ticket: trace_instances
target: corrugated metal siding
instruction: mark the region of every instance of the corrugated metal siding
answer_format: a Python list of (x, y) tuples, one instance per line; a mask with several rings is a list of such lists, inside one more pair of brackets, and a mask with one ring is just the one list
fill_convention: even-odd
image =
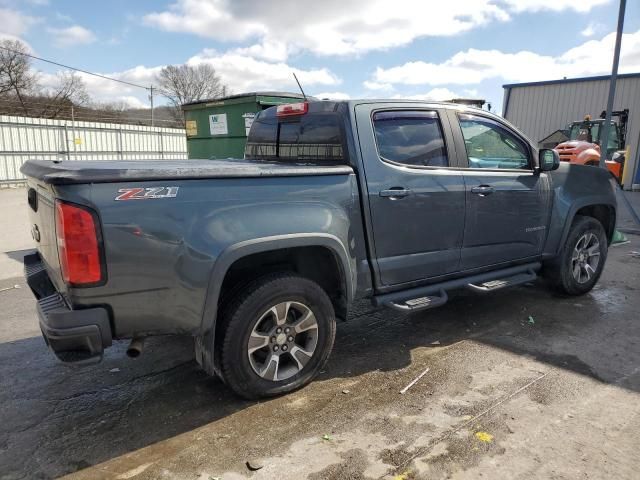
[[(511, 87), (511, 92), (505, 92), (506, 114), (506, 118), (525, 133), (533, 142), (538, 142), (551, 133), (566, 126), (570, 122), (582, 119), (587, 113), (597, 118), (606, 107), (609, 85), (608, 79), (590, 81), (584, 81), (573, 83), (569, 81), (557, 84), (517, 86)], [(632, 173), (636, 172), (634, 184), (640, 183), (638, 167), (640, 136), (640, 78), (618, 78), (613, 110), (628, 108), (630, 112), (627, 133), (627, 144), (631, 150), (631, 156), (626, 165)]]
[(44, 119), (9, 116), (0, 116), (0, 183), (16, 182), (25, 179), (18, 170), (27, 159), (60, 160), (135, 160), (158, 159), (187, 159), (186, 135), (185, 130), (134, 125)]

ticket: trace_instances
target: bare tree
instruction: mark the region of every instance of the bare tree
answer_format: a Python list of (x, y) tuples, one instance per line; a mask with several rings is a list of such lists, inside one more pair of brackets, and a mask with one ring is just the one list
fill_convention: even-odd
[(226, 95), (227, 88), (223, 83), (213, 67), (208, 64), (200, 64), (196, 66), (184, 65), (176, 66), (170, 65), (162, 69), (159, 74), (157, 80), (160, 93), (168, 99), (171, 104), (175, 107), (175, 113), (178, 118), (182, 119), (181, 105), (195, 101), (212, 98), (218, 98)]
[(88, 104), (90, 100), (83, 81), (81, 77), (76, 72), (70, 71), (57, 73), (57, 81), (55, 86), (41, 94), (41, 98), (45, 101), (39, 102), (45, 107), (41, 109), (41, 116), (49, 118), (56, 118), (62, 114), (69, 115), (72, 108), (81, 107)]
[(89, 100), (83, 81), (77, 73), (68, 71), (58, 73), (54, 85), (48, 88), (44, 88), (38, 83), (39, 75), (32, 69), (31, 60), (27, 55), (29, 51), (25, 44), (17, 40), (1, 40), (0, 45), (0, 87), (0, 97), (4, 102), (4, 107), (9, 113), (54, 118), (62, 116), (69, 117), (73, 108), (87, 104)]
[(25, 102), (25, 97), (33, 92), (37, 82), (35, 73), (32, 71), (31, 66), (30, 58), (25, 55), (28, 51), (27, 45), (17, 40), (5, 40), (0, 41), (0, 73), (0, 96), (16, 96), (26, 114), (27, 110)]

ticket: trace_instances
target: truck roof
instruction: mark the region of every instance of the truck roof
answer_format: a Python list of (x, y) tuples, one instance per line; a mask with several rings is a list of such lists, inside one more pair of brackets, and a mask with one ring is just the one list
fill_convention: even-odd
[[(365, 98), (342, 100), (323, 100), (312, 97), (308, 97), (309, 104), (322, 104), (326, 105), (321, 109), (326, 111), (331, 109), (330, 105), (345, 105), (352, 107), (361, 104), (391, 104), (424, 105), (442, 108), (449, 108), (462, 111), (480, 112), (505, 120), (494, 113), (474, 106), (452, 102), (414, 99)], [(301, 96), (300, 101), (304, 100)]]

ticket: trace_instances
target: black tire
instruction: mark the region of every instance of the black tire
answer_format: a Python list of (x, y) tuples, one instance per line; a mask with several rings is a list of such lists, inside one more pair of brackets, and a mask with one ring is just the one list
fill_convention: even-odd
[[(231, 299), (221, 313), (222, 334), (219, 340), (221, 373), (226, 384), (237, 394), (248, 399), (274, 396), (290, 392), (304, 386), (314, 378), (326, 362), (332, 349), (335, 337), (336, 323), (333, 305), (324, 290), (316, 283), (306, 278), (286, 273), (265, 276), (248, 285)], [(310, 311), (314, 315), (317, 326), (312, 329), (315, 340), (311, 338), (314, 350), (310, 357), (301, 356), (306, 362), (303, 366), (292, 355), (299, 338), (293, 330), (293, 324)], [(254, 332), (254, 328), (262, 327), (266, 322), (272, 325), (274, 335), (277, 327), (276, 315), (270, 313), (275, 306), (285, 304), (284, 316), (292, 322), (284, 324), (295, 336), (294, 341), (281, 344), (270, 334)], [(253, 334), (267, 336), (271, 342), (250, 356), (249, 342)], [(265, 368), (272, 364), (270, 358), (277, 354), (287, 369), (288, 378), (277, 370), (284, 367), (277, 361), (274, 368)], [(261, 354), (265, 356), (263, 369), (257, 368)], [(263, 378), (257, 370), (270, 377), (275, 369), (275, 379)], [(273, 349), (279, 347), (280, 351), (276, 353)], [(302, 337), (312, 334), (303, 332)], [(285, 344), (290, 351), (284, 352)]]
[[(593, 217), (577, 215), (573, 222), (565, 243), (557, 257), (545, 266), (545, 276), (555, 290), (568, 295), (582, 295), (590, 291), (598, 281), (606, 261), (608, 250), (608, 244), (605, 231), (601, 223)], [(580, 281), (576, 277), (574, 270), (574, 258), (579, 242), (586, 238), (591, 238), (590, 235), (594, 235), (598, 242), (598, 256), (597, 266), (589, 270), (590, 274), (583, 268), (578, 266)]]

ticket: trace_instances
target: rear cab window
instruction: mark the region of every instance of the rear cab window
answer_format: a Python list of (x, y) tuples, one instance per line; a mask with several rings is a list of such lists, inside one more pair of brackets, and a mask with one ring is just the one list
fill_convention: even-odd
[(449, 162), (441, 124), (437, 112), (422, 110), (391, 110), (387, 111), (378, 111), (373, 114), (372, 122), (379, 155), (385, 161), (413, 167), (449, 167)]
[(340, 114), (331, 110), (327, 111), (326, 105), (318, 105), (311, 101), (308, 113), (280, 118), (276, 116), (276, 108), (271, 108), (259, 113), (252, 124), (245, 150), (245, 159), (265, 160), (283, 163), (302, 163), (320, 165), (327, 165), (348, 164), (345, 151), (343, 128)]

